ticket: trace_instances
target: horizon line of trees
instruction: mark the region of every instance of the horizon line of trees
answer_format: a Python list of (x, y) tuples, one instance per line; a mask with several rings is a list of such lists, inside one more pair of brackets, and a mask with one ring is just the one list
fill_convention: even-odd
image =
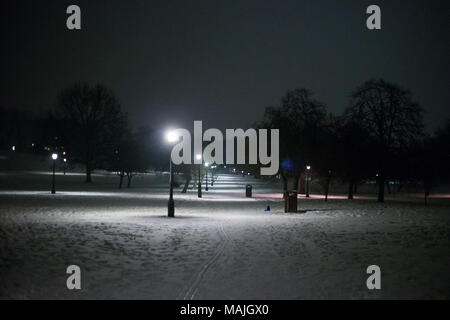
[[(357, 184), (376, 178), (378, 185), (378, 201), (383, 202), (386, 182), (390, 180), (402, 181), (398, 187), (412, 181), (422, 181), (426, 198), (434, 185), (450, 181), (448, 165), (450, 158), (450, 120), (432, 135), (424, 134), (423, 109), (413, 100), (410, 91), (381, 79), (372, 79), (363, 83), (351, 94), (348, 106), (341, 115), (332, 115), (324, 103), (315, 99), (309, 90), (302, 88), (287, 91), (278, 105), (265, 108), (263, 119), (255, 126), (270, 129), (280, 129), (280, 165), (279, 174), (283, 181), (284, 191), (288, 190), (288, 181), (293, 180), (298, 189), (304, 180), (306, 166), (311, 164), (316, 179), (322, 184), (327, 195), (332, 178), (348, 184), (348, 198), (352, 199)], [(135, 174), (146, 171), (149, 167), (164, 168), (168, 166), (168, 151), (161, 144), (154, 128), (144, 127), (133, 130), (114, 92), (103, 85), (91, 85), (84, 83), (77, 83), (59, 93), (54, 107), (46, 113), (36, 116), (17, 110), (10, 110), (0, 107), (1, 121), (0, 148), (6, 149), (14, 145), (23, 146), (27, 149), (46, 146), (47, 151), (64, 150), (72, 161), (84, 164), (86, 171), (86, 182), (91, 182), (93, 169), (104, 169), (118, 173), (120, 188), (126, 176), (128, 188)], [(190, 167), (180, 166), (188, 182), (195, 174)], [(249, 166), (249, 171), (257, 172)]]
[(449, 182), (450, 176), (448, 165), (450, 161), (450, 120), (432, 136), (425, 134), (423, 122), (423, 109), (413, 100), (410, 91), (381, 79), (372, 79), (363, 83), (351, 94), (349, 104), (343, 113), (337, 116), (327, 112), (325, 104), (315, 99), (310, 91), (302, 88), (288, 91), (282, 99), (280, 105), (267, 107), (262, 121), (258, 126), (268, 128), (280, 128), (280, 174), (284, 183), (284, 190), (287, 191), (287, 181), (293, 178), (297, 186), (303, 182), (307, 164), (312, 167), (322, 186), (327, 197), (331, 178), (348, 184), (348, 198), (352, 199), (357, 184), (375, 178), (378, 185), (378, 201), (383, 203), (385, 195), (385, 186), (389, 180), (401, 181), (399, 188), (406, 183), (414, 181), (421, 181), (424, 187), (425, 200), (433, 186), (440, 182)]

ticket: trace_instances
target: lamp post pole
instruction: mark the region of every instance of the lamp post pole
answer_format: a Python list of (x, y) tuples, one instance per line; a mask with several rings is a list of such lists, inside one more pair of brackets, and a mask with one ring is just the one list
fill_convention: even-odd
[(56, 164), (56, 160), (58, 157), (59, 156), (55, 153), (53, 153), (52, 156), (53, 163), (52, 181), (52, 186), (51, 193), (54, 194), (56, 193), (55, 186), (55, 176)]
[(54, 194), (56, 193), (55, 186), (55, 161), (53, 161), (53, 168), (52, 183), (52, 188), (51, 193)]
[(308, 197), (310, 196), (309, 192), (309, 188), (310, 174), (311, 167), (309, 165), (305, 168), (307, 169), (306, 172), (306, 189), (305, 196)]
[(172, 161), (170, 158), (170, 192), (168, 204), (168, 217), (174, 217), (174, 214), (175, 210), (173, 196), (173, 168)]
[[(169, 165), (170, 169), (170, 178), (169, 176), (170, 182), (169, 180), (170, 186), (169, 196), (168, 207), (168, 217), (174, 217), (175, 211), (174, 201), (173, 196), (173, 186), (174, 182), (173, 173), (173, 165), (171, 155), (170, 156), (170, 160)], [(169, 143), (174, 143), (179, 140), (178, 139), (179, 137), (175, 131), (169, 131), (167, 134), (167, 139)]]
[(198, 198), (202, 198), (202, 194), (201, 181), (201, 165), (202, 167), (201, 163), (199, 166), (198, 173)]
[(208, 178), (207, 171), (207, 167), (205, 167), (205, 176), (206, 182), (205, 191), (208, 191)]

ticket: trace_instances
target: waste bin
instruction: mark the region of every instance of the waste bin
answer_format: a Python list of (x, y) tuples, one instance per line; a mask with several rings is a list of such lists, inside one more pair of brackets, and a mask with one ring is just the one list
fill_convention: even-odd
[(297, 191), (286, 191), (285, 194), (285, 211), (286, 213), (291, 212), (297, 213)]
[(251, 184), (247, 184), (246, 187), (246, 197), (252, 197), (252, 186)]

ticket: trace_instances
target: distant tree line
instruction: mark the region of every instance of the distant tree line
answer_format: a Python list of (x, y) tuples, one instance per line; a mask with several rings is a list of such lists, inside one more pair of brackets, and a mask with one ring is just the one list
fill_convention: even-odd
[(413, 100), (409, 91), (382, 79), (373, 79), (362, 84), (351, 94), (349, 105), (341, 115), (337, 116), (327, 113), (325, 104), (314, 99), (311, 92), (302, 88), (288, 91), (281, 101), (280, 105), (266, 108), (261, 126), (267, 128), (280, 128), (280, 173), (286, 191), (288, 178), (295, 179), (299, 184), (303, 181), (306, 166), (311, 164), (315, 175), (324, 187), (324, 193), (328, 192), (330, 182), (332, 178), (348, 184), (348, 198), (352, 199), (358, 182), (376, 179), (378, 186), (378, 200), (383, 203), (387, 181), (398, 181), (397, 188), (401, 188), (404, 184), (414, 182), (422, 183), (426, 198), (432, 187), (438, 183), (447, 183), (450, 179), (449, 165), (450, 161), (450, 121), (441, 129), (431, 136), (424, 133), (422, 109)]
[(113, 91), (102, 85), (91, 86), (85, 83), (78, 83), (60, 92), (57, 98), (55, 107), (44, 114), (33, 114), (29, 112), (11, 109), (0, 108), (1, 118), (1, 133), (0, 148), (9, 150), (12, 146), (19, 151), (41, 153), (58, 152), (66, 154), (70, 162), (84, 165), (86, 173), (86, 182), (92, 182), (92, 172), (96, 169), (103, 169), (116, 172), (119, 177), (119, 187), (122, 188), (124, 177), (127, 177), (127, 186), (131, 187), (132, 178), (137, 174), (145, 171), (153, 164), (156, 168), (161, 162), (158, 157), (151, 153), (149, 146), (154, 138), (153, 131), (149, 128), (142, 127), (137, 129), (132, 129), (128, 122), (127, 115), (123, 112), (118, 100)]
[[(438, 183), (448, 183), (450, 179), (450, 120), (432, 135), (424, 133), (423, 111), (413, 99), (409, 91), (382, 79), (372, 79), (359, 86), (350, 96), (347, 108), (340, 116), (329, 113), (325, 104), (314, 98), (309, 90), (301, 88), (286, 92), (278, 105), (267, 107), (259, 127), (280, 129), (280, 174), (286, 192), (289, 181), (294, 181), (298, 189), (304, 181), (306, 165), (312, 165), (315, 180), (319, 181), (327, 195), (332, 179), (348, 185), (348, 198), (352, 199), (358, 185), (369, 180), (376, 180), (378, 187), (378, 201), (384, 201), (385, 188), (391, 188), (387, 181), (397, 181), (393, 188), (401, 189), (403, 185), (410, 183), (421, 183), (426, 197)], [(168, 150), (163, 150), (157, 131), (149, 127), (132, 128), (114, 92), (105, 86), (79, 83), (59, 92), (54, 109), (42, 114), (37, 114), (0, 107), (0, 148), (9, 149), (14, 144), (19, 150), (36, 152), (65, 151), (69, 156), (70, 160), (84, 165), (86, 172), (86, 182), (91, 182), (93, 169), (104, 169), (117, 173), (120, 188), (126, 178), (128, 188), (134, 176), (149, 169), (166, 169), (168, 165)], [(184, 173), (186, 180), (183, 189), (185, 193), (191, 180), (198, 181), (198, 171), (191, 166), (181, 165), (176, 169)], [(244, 165), (245, 172), (259, 172), (254, 167)]]

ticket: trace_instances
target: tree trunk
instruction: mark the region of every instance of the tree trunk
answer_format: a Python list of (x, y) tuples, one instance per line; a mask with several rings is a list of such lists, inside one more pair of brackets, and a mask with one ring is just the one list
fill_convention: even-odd
[(427, 201), (430, 194), (431, 187), (429, 181), (424, 180), (424, 202), (426, 206), (428, 203), (428, 201)]
[(121, 189), (123, 184), (124, 173), (123, 175), (122, 171), (119, 175), (120, 179), (119, 184), (119, 189)]
[(385, 180), (383, 175), (381, 174), (379, 174), (378, 181), (378, 202), (384, 202), (384, 190)]
[(296, 190), (299, 195), (300, 191), (300, 187), (302, 176), (300, 173), (299, 176), (298, 174), (295, 178), (296, 184)]
[(354, 197), (354, 191), (355, 187), (354, 186), (355, 184), (352, 179), (349, 183), (348, 195), (348, 199), (353, 199)]
[(300, 176), (300, 180), (298, 192), (300, 194), (306, 194), (305, 178), (305, 174), (303, 173), (301, 173)]
[(325, 201), (327, 201), (329, 192), (329, 188), (331, 180), (331, 172), (329, 172), (326, 180), (325, 191)]
[(190, 183), (191, 179), (191, 175), (189, 174), (190, 175), (186, 175), (185, 185), (184, 186), (181, 192), (182, 193), (186, 193)]
[(87, 163), (86, 166), (86, 183), (90, 183), (92, 182), (91, 173), (92, 171), (90, 163)]
[(127, 180), (128, 178), (127, 184), (127, 188), (130, 188), (131, 186), (131, 182), (133, 175), (131, 174), (127, 174)]
[(283, 182), (283, 197), (284, 199), (286, 194), (287, 188), (287, 180), (283, 173), (281, 173), (281, 177)]

